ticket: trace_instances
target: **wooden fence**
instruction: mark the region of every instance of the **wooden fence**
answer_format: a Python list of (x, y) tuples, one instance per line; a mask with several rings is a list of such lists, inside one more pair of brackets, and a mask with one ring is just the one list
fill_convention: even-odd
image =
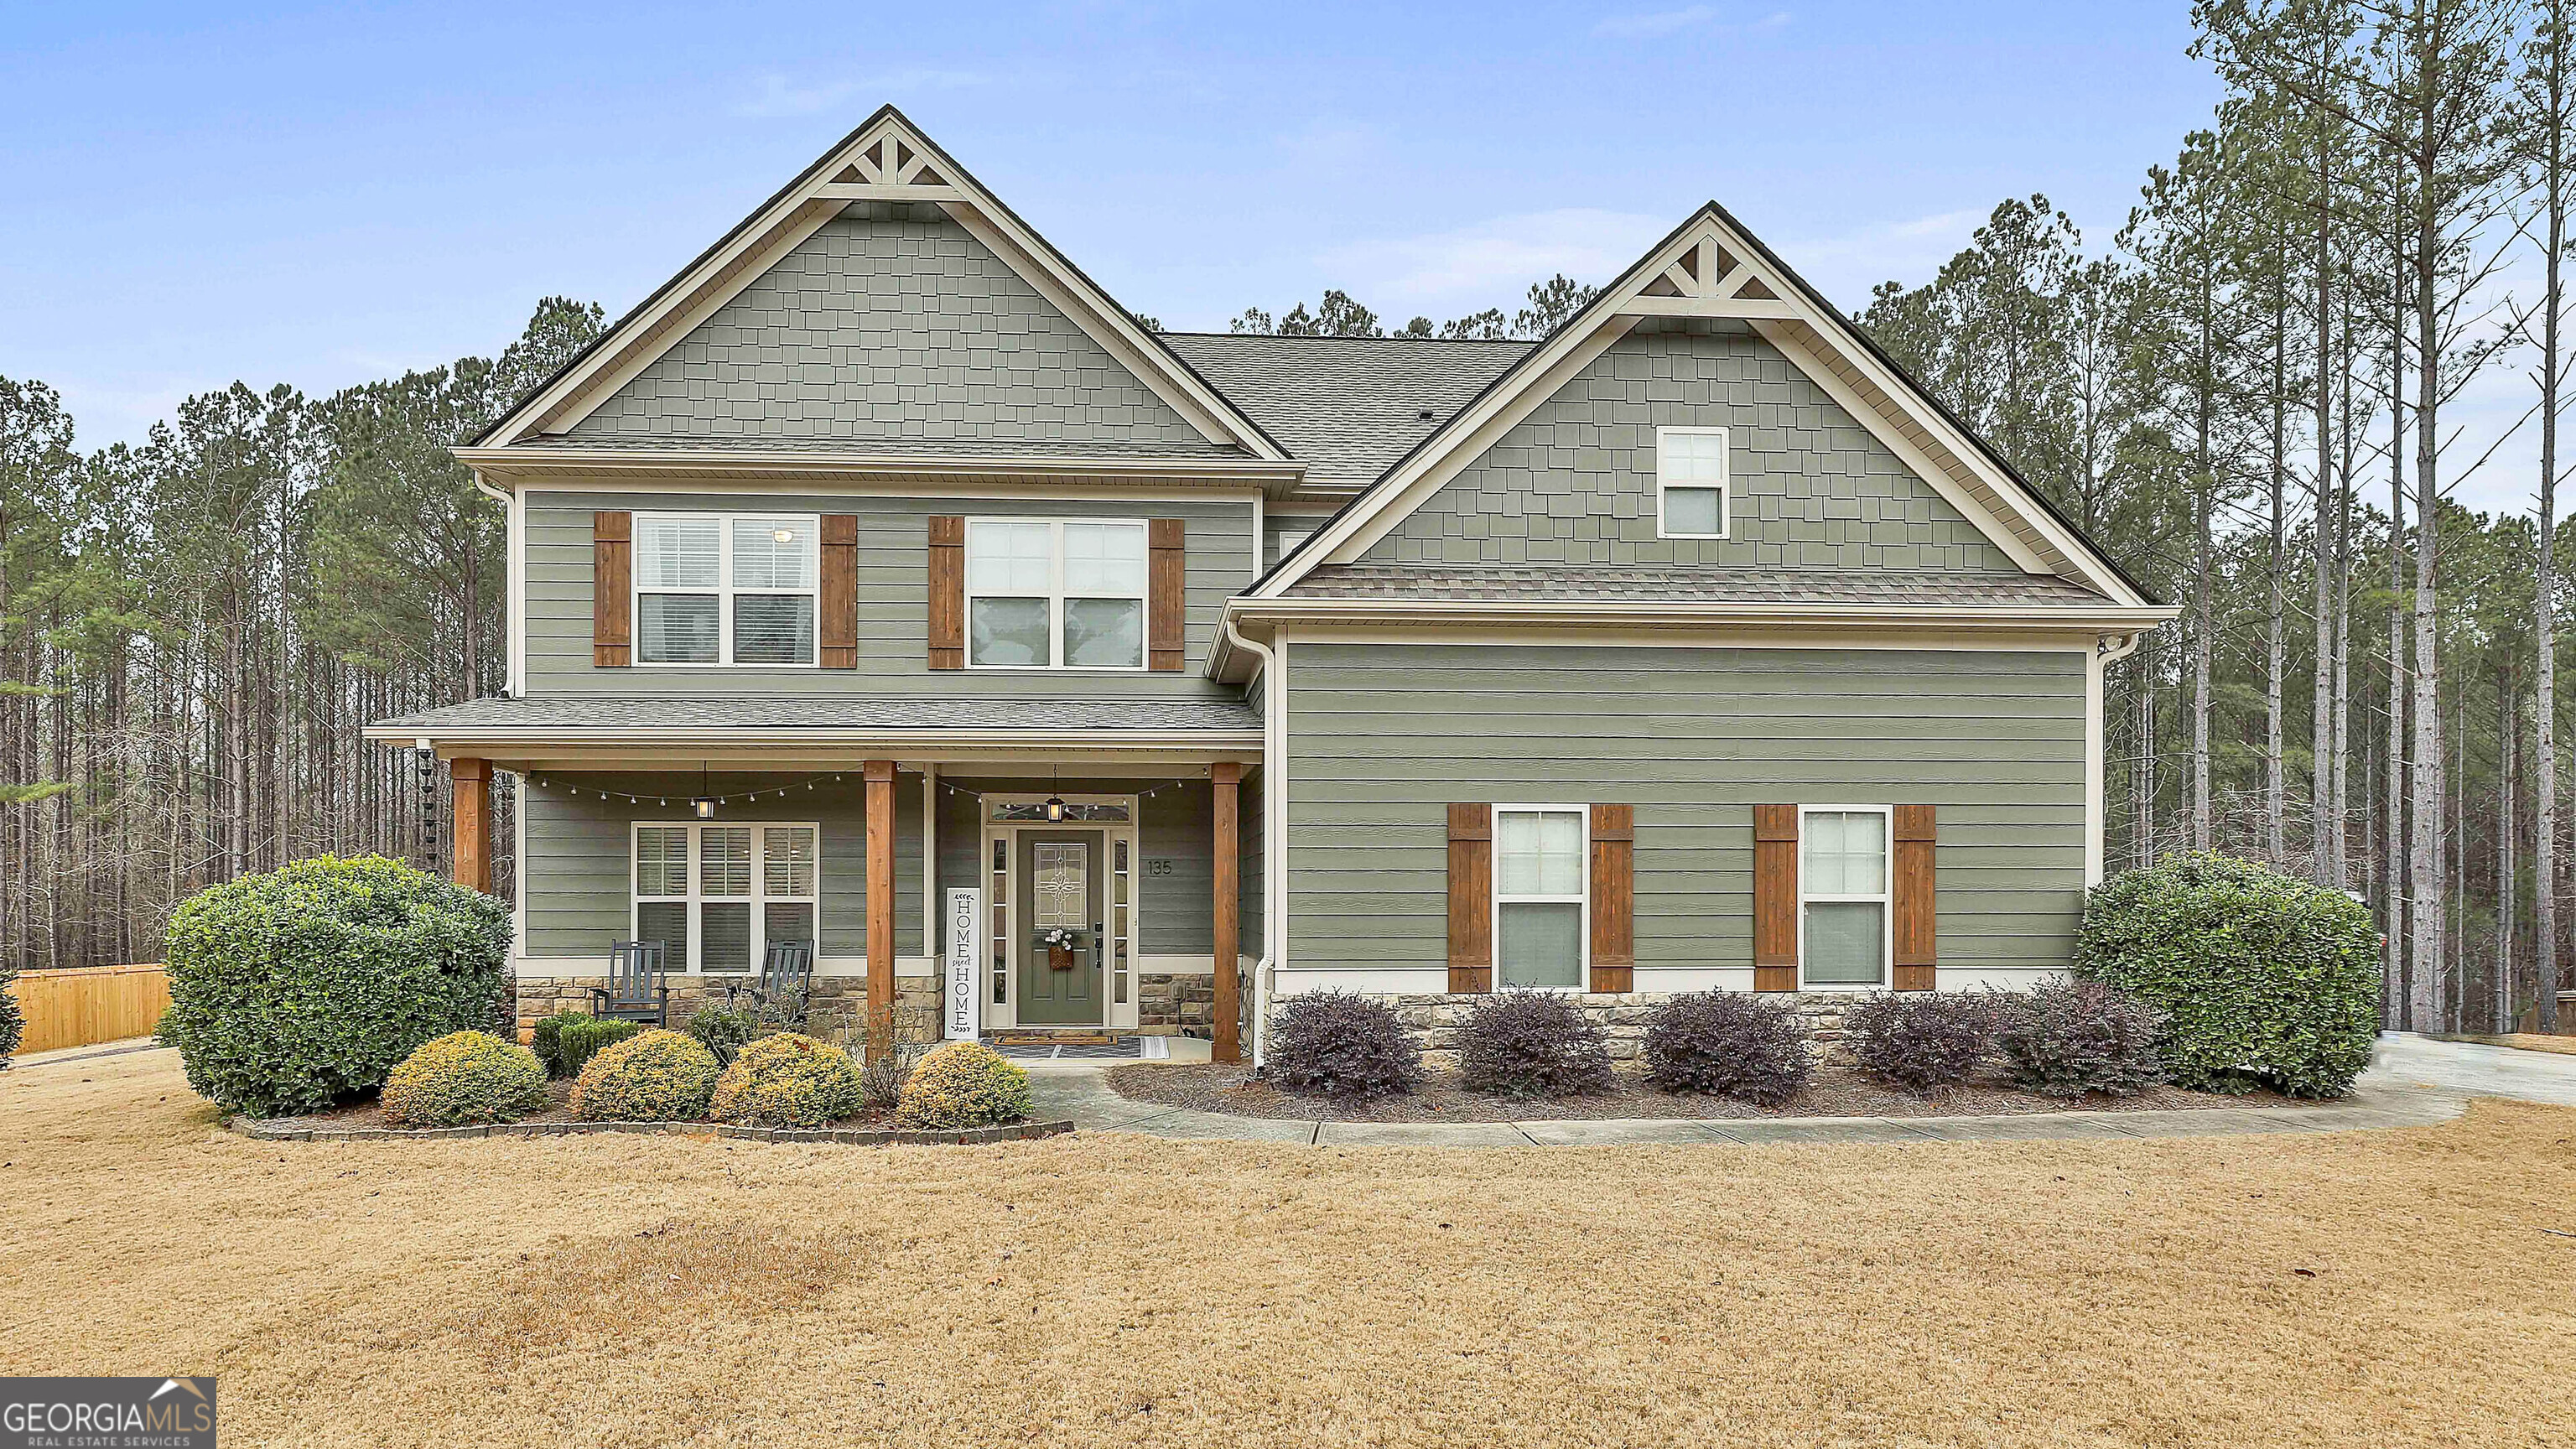
[(30, 1053), (152, 1035), (171, 1000), (165, 970), (159, 963), (76, 969), (27, 971), (18, 976), (12, 988), (24, 1016), (25, 1032), (19, 1051)]

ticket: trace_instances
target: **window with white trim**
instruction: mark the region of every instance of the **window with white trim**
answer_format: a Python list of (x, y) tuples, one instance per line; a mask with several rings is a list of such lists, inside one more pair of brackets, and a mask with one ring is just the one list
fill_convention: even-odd
[(971, 519), (967, 525), (966, 576), (968, 663), (977, 668), (1081, 668), (1142, 670), (1146, 666), (1147, 524), (1141, 521)]
[(816, 638), (819, 519), (811, 515), (637, 514), (633, 521), (635, 656), (639, 664), (742, 664), (810, 666), (816, 664)]
[(738, 974), (756, 968), (771, 942), (816, 941), (819, 865), (819, 827), (813, 824), (683, 824), (654, 822), (633, 825), (634, 939), (663, 942), (667, 970)]
[(1826, 987), (1885, 986), (1890, 948), (1890, 812), (1884, 807), (1802, 807), (1800, 825), (1801, 965), (1803, 984)]
[(1728, 467), (1728, 429), (1723, 427), (1659, 427), (1656, 431), (1656, 464), (1658, 495), (1658, 537), (1682, 539), (1725, 539), (1728, 535), (1730, 489)]
[(1494, 827), (1496, 983), (1503, 987), (1535, 987), (1581, 990), (1584, 984), (1588, 944), (1587, 808), (1496, 806)]

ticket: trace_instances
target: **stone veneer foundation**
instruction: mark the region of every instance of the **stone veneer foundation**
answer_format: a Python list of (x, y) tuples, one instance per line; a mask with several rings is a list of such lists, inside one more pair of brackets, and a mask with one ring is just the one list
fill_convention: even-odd
[[(1425, 1065), (1436, 1070), (1454, 1070), (1458, 1060), (1458, 1030), (1476, 1004), (1488, 998), (1480, 994), (1373, 994), (1369, 997), (1393, 1007), (1399, 1022), (1420, 1047)], [(1584, 994), (1577, 999), (1586, 1018), (1606, 1028), (1608, 1053), (1614, 1062), (1629, 1062), (1641, 1057), (1645, 1029), (1655, 1007), (1672, 999), (1673, 993)], [(1782, 993), (1806, 1026), (1821, 1062), (1828, 1065), (1849, 1065), (1850, 1056), (1842, 1047), (1845, 1011), (1858, 999), (1853, 993)]]

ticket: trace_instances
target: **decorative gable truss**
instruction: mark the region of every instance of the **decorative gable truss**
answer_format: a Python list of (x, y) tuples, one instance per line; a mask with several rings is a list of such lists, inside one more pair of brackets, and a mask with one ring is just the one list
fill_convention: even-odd
[(2028, 573), (2069, 578), (2101, 593), (2110, 607), (2167, 613), (1973, 434), (1715, 202), (1710, 202), (1390, 469), (1253, 590), (1249, 600), (1278, 599), (1317, 565), (1352, 563), (1646, 318), (1734, 319), (1747, 323)]
[[(455, 450), (468, 464), (498, 469), (518, 460), (512, 449), (537, 437), (564, 433), (853, 203), (889, 201), (936, 204), (1211, 442), (1238, 449), (1253, 466), (1266, 465), (1291, 480), (1300, 467), (1281, 446), (1189, 366), (889, 105), (792, 181), (467, 447)], [(550, 450), (558, 462), (567, 450)]]

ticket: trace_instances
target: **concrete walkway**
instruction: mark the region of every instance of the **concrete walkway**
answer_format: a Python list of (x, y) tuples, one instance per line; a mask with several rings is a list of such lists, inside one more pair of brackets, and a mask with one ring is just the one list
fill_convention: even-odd
[(2472, 1095), (2492, 1095), (2576, 1106), (2576, 1058), (2396, 1035), (2383, 1038), (2373, 1067), (2344, 1101), (2308, 1106), (2040, 1113), (1961, 1117), (1596, 1120), (1392, 1124), (1247, 1118), (1129, 1100), (1110, 1089), (1101, 1070), (1064, 1068), (1031, 1076), (1039, 1120), (1072, 1120), (1080, 1130), (1129, 1132), (1165, 1137), (1356, 1145), (1515, 1147), (1563, 1145), (2094, 1139), (2333, 1131), (2436, 1124), (2460, 1115)]

